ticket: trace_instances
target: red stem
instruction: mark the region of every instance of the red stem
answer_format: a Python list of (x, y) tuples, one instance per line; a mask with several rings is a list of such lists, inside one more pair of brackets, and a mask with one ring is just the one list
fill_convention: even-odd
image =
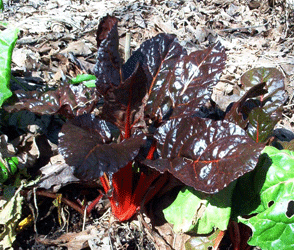
[(231, 240), (233, 244), (233, 249), (236, 250), (240, 250), (240, 241), (241, 243), (240, 235), (239, 226), (238, 228), (238, 223), (234, 221), (230, 221), (229, 232)]
[(220, 231), (215, 240), (214, 247), (213, 245), (213, 250), (219, 249), (218, 248), (225, 234), (225, 231)]
[(91, 210), (92, 211), (96, 204), (98, 204), (100, 200), (104, 195), (101, 191), (102, 190), (98, 190), (100, 193), (100, 195), (92, 201), (92, 203), (88, 206), (86, 210), (87, 210), (87, 215), (90, 214)]

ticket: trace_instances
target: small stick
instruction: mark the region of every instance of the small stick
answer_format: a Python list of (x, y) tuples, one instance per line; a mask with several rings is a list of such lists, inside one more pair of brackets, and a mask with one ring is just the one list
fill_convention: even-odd
[[(84, 209), (78, 206), (78, 205), (71, 201), (66, 198), (62, 197), (61, 200), (62, 202), (71, 207), (82, 215), (84, 215)], [(54, 193), (51, 193), (47, 191), (39, 190), (38, 191), (37, 189), (36, 194), (40, 196), (47, 197), (54, 199), (58, 198), (56, 197), (58, 196)]]
[(126, 33), (125, 48), (125, 63), (130, 57), (130, 47), (131, 37), (131, 33), (129, 32)]

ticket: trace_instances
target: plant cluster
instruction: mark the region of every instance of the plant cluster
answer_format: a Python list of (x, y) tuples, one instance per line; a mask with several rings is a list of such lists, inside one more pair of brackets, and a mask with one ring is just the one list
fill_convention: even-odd
[[(83, 85), (64, 84), (56, 90), (44, 92), (19, 90), (15, 92), (18, 101), (4, 108), (10, 112), (26, 109), (38, 114), (60, 114), (67, 118), (59, 134), (59, 150), (69, 166), (73, 167), (75, 176), (84, 181), (100, 179), (105, 193), (109, 197), (113, 214), (121, 221), (128, 220), (163, 188), (170, 178), (177, 178), (184, 186), (174, 203), (164, 211), (166, 219), (173, 224), (176, 231), (193, 231), (198, 234), (208, 234), (217, 228), (223, 231), (227, 229), (230, 219), (239, 220), (253, 228), (254, 233), (250, 243), (270, 249), (279, 248), (282, 244), (266, 242), (260, 230), (267, 229), (260, 225), (260, 220), (267, 219), (278, 205), (269, 207), (273, 210), (268, 213), (267, 203), (276, 197), (279, 187), (272, 189), (272, 185), (280, 184), (282, 177), (272, 184), (271, 175), (279, 175), (274, 166), (269, 169), (270, 163), (276, 162), (275, 149), (266, 146), (274, 128), (282, 114), (281, 106), (286, 100), (283, 75), (275, 68), (256, 68), (245, 73), (241, 79), (242, 96), (239, 101), (230, 104), (225, 112), (220, 111), (211, 100), (212, 89), (217, 83), (225, 66), (226, 56), (224, 47), (218, 42), (203, 50), (189, 53), (178, 43), (175, 35), (161, 34), (144, 42), (132, 55), (127, 62), (123, 64), (118, 50), (119, 42), (117, 27), (118, 20), (114, 17), (106, 16), (99, 25), (96, 38), (98, 50), (95, 70), (96, 88), (89, 88)], [(98, 103), (102, 103), (100, 115), (95, 116), (91, 113)], [(237, 216), (258, 213), (254, 218), (246, 219)], [(287, 158), (292, 152), (277, 152)], [(239, 193), (247, 193), (250, 186), (251, 198)], [(199, 215), (200, 205), (205, 209)], [(252, 205), (261, 202), (257, 208)], [(287, 216), (280, 220), (286, 220)]]

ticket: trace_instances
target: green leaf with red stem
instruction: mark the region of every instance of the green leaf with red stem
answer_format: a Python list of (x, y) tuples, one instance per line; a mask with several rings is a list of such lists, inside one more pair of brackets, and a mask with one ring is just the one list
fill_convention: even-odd
[(281, 72), (274, 68), (258, 68), (247, 71), (241, 78), (241, 94), (244, 94), (240, 100), (232, 105), (226, 115), (225, 119), (235, 123), (247, 130), (248, 134), (257, 142), (265, 142), (282, 115), (282, 111), (281, 107), (286, 100), (286, 95), (284, 83), (284, 78)]

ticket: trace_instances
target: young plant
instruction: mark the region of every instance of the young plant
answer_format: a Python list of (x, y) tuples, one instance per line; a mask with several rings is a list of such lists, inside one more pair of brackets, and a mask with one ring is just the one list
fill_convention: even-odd
[[(209, 194), (217, 193), (241, 176), (254, 169), (265, 144), (253, 140), (234, 118), (232, 123), (216, 115), (213, 108), (208, 109), (204, 106), (209, 103), (213, 87), (217, 82), (225, 65), (226, 56), (224, 48), (219, 42), (201, 51), (192, 52), (188, 55), (186, 50), (178, 43), (175, 35), (161, 34), (145, 42), (133, 54), (126, 63), (122, 64), (118, 49), (117, 18), (108, 16), (102, 19), (97, 32), (97, 62), (95, 67), (96, 87), (99, 98), (94, 99), (85, 94), (87, 108), (83, 108), (81, 102), (77, 102), (77, 108), (68, 104), (67, 99), (76, 100), (73, 95), (80, 95), (80, 91), (72, 91), (69, 96), (60, 94), (56, 96), (55, 91), (39, 94), (42, 98), (38, 107), (36, 95), (27, 94), (28, 99), (17, 93), (19, 105), (13, 110), (26, 109), (41, 113), (48, 107), (54, 106), (53, 113), (66, 109), (68, 116), (78, 115), (76, 118), (70, 119), (63, 125), (59, 138), (59, 151), (64, 157), (68, 165), (72, 166), (77, 177), (84, 181), (100, 179), (105, 191), (110, 200), (113, 214), (121, 221), (129, 219), (161, 189), (167, 180), (167, 174), (161, 174), (167, 171), (186, 185), (196, 190)], [(103, 101), (102, 111), (97, 118), (88, 113), (80, 116), (81, 112), (90, 113), (97, 101)], [(245, 94), (247, 98), (266, 93), (265, 84), (258, 87), (263, 90), (251, 95)], [(230, 109), (239, 115), (243, 102)], [(36, 104), (33, 108), (28, 104), (34, 100)], [(248, 123), (247, 117), (242, 117), (244, 123)], [(83, 86), (86, 94), (88, 89)]]

